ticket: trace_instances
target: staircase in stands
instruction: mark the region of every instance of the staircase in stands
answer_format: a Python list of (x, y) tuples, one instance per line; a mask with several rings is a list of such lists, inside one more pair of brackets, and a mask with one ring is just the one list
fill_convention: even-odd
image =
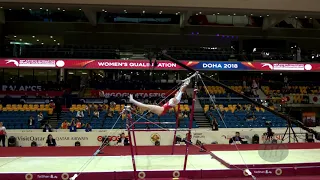
[(202, 128), (206, 128), (211, 127), (210, 121), (207, 118), (204, 111), (198, 98), (198, 95), (196, 98), (194, 112), (194, 119), (196, 122), (198, 126), (198, 127)]

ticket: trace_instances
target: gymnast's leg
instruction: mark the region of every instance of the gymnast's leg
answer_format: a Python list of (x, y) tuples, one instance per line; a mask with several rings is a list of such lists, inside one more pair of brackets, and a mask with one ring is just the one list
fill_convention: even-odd
[(164, 109), (163, 107), (156, 105), (151, 105), (142, 103), (137, 101), (133, 99), (133, 95), (131, 93), (130, 96), (129, 102), (135, 105), (144, 111), (145, 110), (147, 110), (158, 115), (161, 115), (163, 113)]

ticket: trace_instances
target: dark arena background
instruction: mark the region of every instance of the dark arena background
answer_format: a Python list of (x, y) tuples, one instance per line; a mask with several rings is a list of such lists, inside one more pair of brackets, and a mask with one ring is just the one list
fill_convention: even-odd
[(320, 29), (320, 8), (318, 0), (248, 0), (244, 1), (234, 0), (197, 1), (141, 0), (130, 1), (122, 0), (77, 0), (0, 0), (0, 180), (38, 180), (43, 179), (86, 180), (90, 179), (105, 180), (179, 180), (221, 179), (276, 180), (320, 179), (320, 120)]

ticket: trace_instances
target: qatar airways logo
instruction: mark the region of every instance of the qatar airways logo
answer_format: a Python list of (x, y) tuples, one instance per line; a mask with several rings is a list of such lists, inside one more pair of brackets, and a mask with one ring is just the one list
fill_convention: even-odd
[(53, 67), (51, 68), (57, 67), (61, 68), (65, 66), (65, 62), (62, 60), (29, 60), (21, 60), (23, 59), (17, 60), (13, 59), (4, 60), (6, 61), (6, 64), (13, 64), (18, 67)]
[(278, 63), (273, 64), (267, 63), (261, 63), (262, 65), (262, 67), (267, 67), (271, 70), (287, 70), (298, 71), (302, 71), (306, 70), (307, 71), (312, 70), (312, 65), (310, 64), (282, 64)]

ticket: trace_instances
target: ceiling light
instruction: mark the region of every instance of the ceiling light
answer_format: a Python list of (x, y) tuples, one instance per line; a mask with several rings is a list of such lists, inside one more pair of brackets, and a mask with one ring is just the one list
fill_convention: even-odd
[(47, 12), (50, 10), (46, 9)]
[(312, 19), (311, 16), (310, 19)]
[(145, 13), (145, 11), (142, 11), (142, 13)]
[(2, 9), (4, 7), (0, 7)]
[(213, 15), (215, 15), (214, 13)]
[(105, 10), (106, 9), (102, 9), (103, 13)]
[(246, 15), (243, 16), (246, 17)]
[(202, 12), (199, 12), (199, 14), (202, 14)]
[(22, 41), (22, 39), (19, 39), (19, 41)]
[(269, 17), (269, 15), (266, 16)]
[(249, 15), (253, 16), (253, 14), (251, 14)]
[(9, 9), (10, 12), (12, 9)]
[(14, 36), (15, 39), (17, 36)]
[(50, 38), (53, 38), (53, 36), (50, 36)]
[(228, 16), (230, 16), (229, 14)]
[(40, 7), (40, 10), (42, 10), (42, 7)]
[(180, 14), (180, 12), (177, 13)]
[(79, 11), (83, 10), (81, 9), (80, 7)]
[(126, 12), (126, 10), (123, 11)]
[(261, 15), (258, 17), (263, 17)]
[(35, 38), (35, 36), (32, 36), (32, 38)]
[(60, 10), (60, 8), (57, 8), (57, 10)]
[(198, 15), (197, 13), (196, 15)]
[(174, 14), (178, 15), (178, 13), (176, 13)]
[(297, 19), (299, 17), (294, 17)]
[(43, 45), (45, 43), (40, 43)]
[(217, 14), (219, 15), (221, 13), (218, 12)]
[(160, 11), (159, 14), (162, 14), (162, 11)]
[(60, 43), (57, 43), (57, 45), (60, 45)]
[(307, 18), (307, 16), (304, 17)]
[(39, 39), (35, 40), (38, 42), (39, 42)]
[(236, 14), (237, 13), (232, 14), (235, 16)]
[(29, 9), (29, 11), (32, 11), (32, 9)]
[(21, 8), (24, 9), (24, 7)]
[(65, 9), (62, 10), (65, 11)]
[(55, 42), (56, 42), (55, 38), (54, 41)]

